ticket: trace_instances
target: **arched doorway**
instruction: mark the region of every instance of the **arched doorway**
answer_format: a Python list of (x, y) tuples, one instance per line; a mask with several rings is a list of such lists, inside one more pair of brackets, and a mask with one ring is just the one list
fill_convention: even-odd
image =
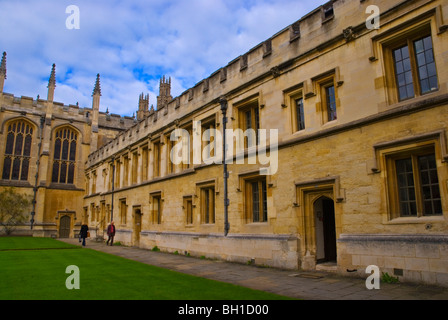
[(316, 263), (331, 262), (336, 262), (337, 258), (336, 235), (334, 201), (328, 197), (322, 196), (315, 201), (313, 205), (316, 243)]
[(59, 233), (59, 237), (62, 238), (69, 238), (70, 234), (71, 224), (71, 220), (70, 216), (66, 215), (60, 218)]

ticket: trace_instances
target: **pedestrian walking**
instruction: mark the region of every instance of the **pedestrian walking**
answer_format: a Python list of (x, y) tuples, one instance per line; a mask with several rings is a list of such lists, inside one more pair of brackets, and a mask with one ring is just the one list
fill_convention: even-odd
[(81, 227), (80, 234), (80, 243), (82, 238), (82, 246), (86, 246), (86, 239), (88, 236), (88, 231), (89, 229), (87, 225), (85, 224), (84, 223)]
[(111, 221), (111, 222), (107, 228), (107, 231), (108, 239), (106, 243), (108, 246), (109, 244), (109, 240), (111, 247), (113, 244), (114, 237), (115, 235), (116, 229), (114, 225), (114, 221)]

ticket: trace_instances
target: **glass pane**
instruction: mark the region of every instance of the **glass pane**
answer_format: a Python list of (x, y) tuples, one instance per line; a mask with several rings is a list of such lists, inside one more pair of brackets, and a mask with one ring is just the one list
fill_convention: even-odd
[(62, 152), (61, 159), (63, 160), (67, 160), (68, 158), (68, 150), (69, 144), (68, 140), (64, 140), (63, 143), (62, 148)]
[(61, 159), (60, 155), (61, 151), (61, 141), (60, 139), (56, 139), (55, 143), (54, 152), (54, 159), (58, 159), (57, 160)]
[(66, 162), (62, 162), (61, 165), (59, 181), (61, 183), (66, 183), (67, 168), (67, 164)]
[(296, 118), (297, 124), (297, 131), (305, 129), (304, 117), (303, 106), (303, 99), (301, 98), (296, 100), (296, 112), (297, 120)]
[(394, 62), (395, 68), (395, 73), (399, 98), (401, 100), (413, 97), (414, 95), (413, 83), (413, 79), (411, 69), (411, 62), (409, 57), (408, 48), (406, 45), (393, 51)]
[(432, 91), (437, 89), (437, 81), (432, 80), (432, 82), (430, 85), (429, 77), (436, 77), (436, 71), (432, 46), (432, 41), (430, 36), (414, 41), (414, 46), (416, 53), (416, 59), (418, 67), (418, 75), (420, 83), (421, 94)]
[(67, 183), (72, 184), (73, 184), (74, 178), (74, 170), (75, 166), (72, 162), (71, 164), (70, 162), (69, 167), (67, 181)]
[(262, 186), (263, 204), (263, 221), (267, 221), (267, 194), (266, 185), (266, 181), (263, 180), (262, 182)]
[(23, 135), (21, 133), (16, 136), (16, 138), (14, 154), (17, 155), (22, 155), (23, 139)]
[(9, 180), (10, 178), (11, 162), (11, 158), (9, 157), (5, 157), (4, 160), (3, 170), (2, 179)]
[(407, 159), (396, 160), (396, 169), (398, 189), (398, 194), (400, 206), (400, 212), (401, 216), (416, 215), (416, 200), (414, 184), (414, 180), (412, 166), (412, 158), (405, 158)]
[(25, 142), (23, 155), (29, 157), (31, 153), (32, 138), (31, 135), (27, 135), (25, 139)]
[(72, 141), (70, 144), (70, 161), (75, 161), (76, 157), (76, 141)]
[(423, 42), (423, 40), (419, 40), (415, 41), (415, 47), (416, 53), (419, 53), (424, 51)]
[(22, 169), (21, 176), (20, 180), (24, 181), (28, 179), (29, 160), (28, 158), (24, 158), (22, 162)]
[(424, 203), (424, 210), (423, 214), (428, 215), (441, 214), (441, 210), (439, 211), (438, 209), (441, 205), (441, 199), (440, 190), (438, 182), (436, 163), (434, 153), (429, 155), (423, 156), (418, 157), (418, 167), (420, 172), (421, 186), (421, 190), (422, 196)]
[(59, 180), (59, 163), (60, 162), (56, 161), (53, 163), (52, 178), (52, 182), (58, 182)]
[(9, 134), (8, 132), (7, 138), (5, 154), (12, 154), (13, 150), (14, 142), (14, 137), (15, 137), (14, 133), (10, 132)]
[(250, 185), (252, 185), (252, 206), (253, 222), (258, 222), (259, 220), (259, 197), (258, 182), (254, 182)]
[(15, 158), (13, 162), (13, 166), (11, 180), (18, 180), (19, 178), (20, 172), (20, 168), (21, 162), (20, 158)]

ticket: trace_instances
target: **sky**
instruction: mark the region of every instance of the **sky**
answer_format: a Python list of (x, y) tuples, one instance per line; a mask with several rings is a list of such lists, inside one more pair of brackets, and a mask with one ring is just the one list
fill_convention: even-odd
[[(0, 0), (0, 53), (7, 52), (7, 79), (3, 90), (14, 95), (46, 99), (48, 82), (52, 64), (56, 64), (56, 87), (54, 101), (92, 108), (92, 94), (97, 74), (100, 73), (101, 93), (100, 110), (131, 117), (138, 107), (138, 98), (141, 93), (149, 94), (150, 104), (156, 105), (160, 77), (171, 77), (173, 98), (178, 96), (234, 59), (288, 26), (327, 1), (281, 0), (100, 0), (93, 1), (82, 0)], [(66, 8), (72, 5), (79, 9), (79, 28), (74, 28), (76, 12)]]

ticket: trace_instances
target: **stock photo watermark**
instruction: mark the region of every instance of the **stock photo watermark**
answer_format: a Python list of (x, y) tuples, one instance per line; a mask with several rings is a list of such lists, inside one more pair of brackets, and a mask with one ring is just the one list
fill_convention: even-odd
[(76, 29), (80, 29), (80, 11), (78, 6), (74, 5), (70, 5), (66, 7), (66, 14), (70, 14), (69, 15), (66, 19), (66, 20), (65, 24), (67, 29), (71, 30)]
[(78, 266), (74, 265), (71, 265), (66, 268), (65, 272), (66, 274), (70, 274), (70, 276), (68, 276), (66, 280), (65, 285), (68, 290), (74, 290), (72, 289), (79, 290), (80, 288), (80, 271)]
[(366, 9), (365, 14), (371, 14), (367, 17), (366, 22), (366, 28), (370, 30), (377, 29), (381, 28), (380, 27), (380, 10), (378, 6), (374, 5), (369, 5)]
[(242, 129), (226, 129), (224, 134), (226, 139), (226, 151), (224, 157), (222, 148), (223, 140), (223, 134), (218, 129), (209, 129), (202, 131), (201, 121), (193, 121), (193, 133), (184, 129), (178, 128), (172, 131), (169, 140), (175, 144), (170, 150), (170, 160), (174, 165), (185, 164), (222, 164), (225, 158), (226, 164), (245, 164), (245, 158), (247, 155), (247, 164), (254, 164), (267, 165), (264, 167), (260, 168), (260, 175), (272, 175), (276, 173), (278, 169), (278, 129), (248, 129), (243, 131)]

